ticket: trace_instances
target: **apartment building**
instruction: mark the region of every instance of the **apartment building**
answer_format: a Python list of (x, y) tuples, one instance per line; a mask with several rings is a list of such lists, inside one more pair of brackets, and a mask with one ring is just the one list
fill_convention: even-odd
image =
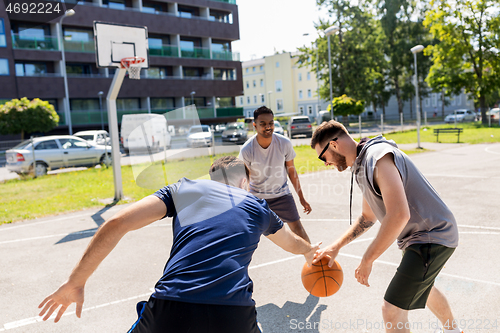
[[(21, 97), (40, 98), (53, 104), (60, 117), (59, 132), (68, 132), (64, 106), (65, 91), (62, 68), (66, 67), (71, 120), (74, 131), (84, 128), (99, 128), (101, 124), (101, 111), (105, 106), (105, 100), (115, 69), (96, 68), (93, 28), (93, 20), (115, 23), (148, 26), (150, 68), (141, 72), (141, 80), (124, 80), (117, 100), (118, 120), (123, 114), (136, 113), (164, 113), (180, 107), (195, 103), (202, 123), (220, 123), (232, 121), (243, 115), (243, 109), (236, 106), (235, 97), (243, 94), (242, 71), (238, 53), (232, 51), (231, 43), (239, 38), (238, 8), (234, 0), (181, 0), (177, 1), (149, 0), (87, 0), (78, 2), (74, 15), (65, 17), (63, 21), (59, 18), (48, 23), (8, 20), (4, 2), (0, 3), (0, 93), (0, 102)], [(61, 58), (64, 47), (65, 63)], [(104, 113), (106, 124), (108, 116)]]
[(296, 53), (285, 52), (283, 53), (248, 61), (242, 62), (244, 95), (236, 98), (236, 105), (243, 108), (245, 116), (251, 117), (254, 110), (260, 106), (265, 105), (272, 109), (277, 116), (306, 115), (315, 119), (319, 111), (327, 108), (327, 101), (320, 100), (317, 93), (318, 87), (317, 75), (308, 66), (300, 67), (299, 59)]

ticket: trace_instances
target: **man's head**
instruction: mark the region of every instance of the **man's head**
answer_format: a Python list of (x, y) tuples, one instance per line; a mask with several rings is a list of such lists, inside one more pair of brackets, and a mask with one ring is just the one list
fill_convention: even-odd
[(214, 161), (210, 168), (209, 173), (211, 180), (226, 184), (231, 186), (238, 187), (243, 189), (247, 189), (249, 182), (250, 171), (243, 161), (240, 160), (234, 156), (224, 156)]
[(257, 134), (265, 138), (269, 138), (272, 136), (274, 129), (274, 115), (273, 111), (265, 106), (262, 106), (254, 111), (254, 120), (253, 124), (256, 130)]
[(332, 121), (322, 123), (314, 132), (311, 141), (311, 148), (315, 149), (319, 158), (327, 165), (333, 165), (340, 171), (344, 171), (347, 167), (352, 165), (356, 157), (356, 143), (350, 136), (346, 128), (341, 123), (331, 120)]

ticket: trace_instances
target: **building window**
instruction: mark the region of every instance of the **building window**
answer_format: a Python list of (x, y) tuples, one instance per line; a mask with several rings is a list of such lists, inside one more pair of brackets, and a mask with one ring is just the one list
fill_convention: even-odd
[(260, 79), (260, 87), (264, 87), (264, 80), (262, 79)]
[(9, 75), (9, 68), (8, 59), (0, 59), (0, 75)]
[(302, 81), (302, 73), (298, 73), (298, 81)]
[(247, 104), (248, 104), (252, 103), (250, 102), (250, 98), (248, 95), (247, 100)]
[(276, 106), (277, 111), (283, 111), (284, 107), (283, 106), (283, 99), (277, 99), (276, 104), (277, 108)]
[(302, 115), (304, 114), (304, 108), (305, 107), (301, 106), (299, 108), (299, 114)]
[(265, 99), (264, 94), (260, 94), (261, 98), (261, 103), (265, 103)]
[(214, 68), (214, 79), (221, 80), (235, 80), (236, 78), (236, 73), (234, 69), (224, 69)]
[(281, 80), (277, 80), (275, 83), (276, 92), (281, 92), (282, 90), (282, 82)]
[(244, 103), (244, 98), (242, 97), (240, 97), (240, 104), (243, 105)]
[(254, 73), (256, 71), (256, 67), (253, 67), (252, 70)]
[(171, 97), (167, 98), (152, 98), (150, 99), (151, 109), (156, 110), (166, 110), (164, 111), (175, 109), (175, 99), (174, 97)]
[(279, 68), (280, 67), (280, 63), (278, 62), (276, 62), (276, 68)]
[(256, 87), (256, 80), (253, 80), (253, 87)]
[(42, 75), (47, 73), (47, 67), (46, 63), (38, 63), (34, 62), (32, 63), (24, 62), (20, 62), (15, 64), (16, 76), (37, 76)]
[(311, 78), (310, 72), (308, 72), (307, 75), (307, 80), (310, 80)]
[(308, 111), (308, 114), (311, 115), (312, 113), (312, 109), (313, 111), (312, 105), (308, 105), (307, 107)]
[(426, 98), (424, 100), (424, 107), (430, 107), (431, 104), (430, 97)]
[(307, 92), (307, 97), (310, 98), (312, 97), (312, 93), (311, 89), (308, 89)]
[(254, 95), (254, 104), (257, 104), (257, 97), (258, 96)]
[(6, 37), (5, 32), (4, 19), (0, 18), (0, 47), (5, 47), (6, 45)]
[(299, 95), (299, 99), (302, 99), (303, 97), (303, 95), (302, 90), (299, 90), (298, 95)]
[(261, 72), (263, 70), (263, 66), (261, 64), (260, 68)]
[(250, 72), (249, 71), (249, 68), (246, 68), (246, 73)]
[(249, 83), (250, 82), (246, 81), (246, 88), (249, 88)]
[(99, 110), (99, 101), (97, 98), (81, 99), (76, 99), (70, 98), (70, 107), (72, 111), (80, 111), (95, 110)]
[(112, 0), (106, 1), (107, 0), (103, 1), (103, 5), (107, 5), (107, 7), (114, 9), (119, 9), (124, 10), (126, 7), (125, 1), (123, 0)]
[(437, 106), (437, 95), (438, 94), (434, 93), (431, 95), (432, 101), (432, 106), (435, 106), (433, 107)]

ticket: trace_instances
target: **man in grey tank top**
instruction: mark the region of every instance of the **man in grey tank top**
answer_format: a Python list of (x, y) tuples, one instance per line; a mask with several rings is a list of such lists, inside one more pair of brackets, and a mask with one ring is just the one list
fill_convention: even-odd
[(365, 232), (378, 220), (381, 224), (379, 232), (364, 254), (360, 264), (354, 274), (359, 283), (369, 287), (368, 278), (371, 272), (373, 262), (384, 253), (395, 240), (403, 253), (403, 258), (386, 292), (382, 309), (386, 332), (402, 332), (409, 333), (408, 310), (429, 307), (443, 325), (442, 333), (462, 333), (455, 321), (450, 307), (445, 297), (434, 285), (435, 279), (458, 244), (458, 230), (454, 216), (435, 190), (407, 156), (397, 146), (393, 141), (389, 141), (381, 136), (358, 143), (353, 139), (343, 125), (333, 120), (320, 125), (313, 134), (311, 145), (325, 165), (333, 165), (341, 172), (350, 167), (353, 175), (363, 194), (362, 214), (342, 236), (329, 246), (317, 251), (315, 262), (326, 256), (330, 258), (329, 266), (331, 266), (340, 249)]

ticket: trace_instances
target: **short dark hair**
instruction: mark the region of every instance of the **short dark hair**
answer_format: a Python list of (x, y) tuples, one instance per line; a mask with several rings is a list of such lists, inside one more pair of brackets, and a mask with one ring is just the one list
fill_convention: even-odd
[(214, 161), (210, 168), (209, 173), (211, 180), (220, 182), (229, 185), (233, 186), (237, 186), (236, 182), (245, 176), (249, 182), (250, 173), (249, 169), (243, 161), (232, 155), (227, 155), (229, 156), (224, 156)]
[(326, 121), (319, 125), (313, 134), (311, 141), (311, 148), (315, 149), (316, 145), (320, 143), (320, 146), (324, 146), (328, 141), (336, 137), (340, 137), (345, 135), (349, 135), (348, 131), (343, 124), (333, 120), (327, 122)]
[(274, 117), (274, 114), (272, 110), (265, 106), (262, 106), (254, 110), (254, 122), (256, 121), (259, 115), (264, 114), (272, 114)]

